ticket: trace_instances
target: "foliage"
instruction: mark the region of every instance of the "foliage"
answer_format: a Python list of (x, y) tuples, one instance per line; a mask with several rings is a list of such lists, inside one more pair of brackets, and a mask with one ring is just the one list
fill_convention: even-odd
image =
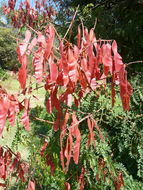
[(52, 21), (56, 13), (54, 9), (53, 8), (53, 4), (56, 8), (57, 4), (56, 1), (49, 0), (48, 2), (40, 0), (41, 1), (35, 0), (33, 3), (35, 4), (30, 4), (30, 2), (31, 1), (27, 0), (24, 2), (21, 1), (19, 2), (15, 0), (10, 0), (12, 1), (8, 1), (8, 4), (3, 6), (3, 11), (4, 13), (11, 22), (14, 28), (20, 28), (20, 29), (24, 28), (25, 24), (26, 25), (32, 26), (31, 27), (39, 30), (42, 31), (45, 26), (46, 26), (47, 22)]
[(17, 60), (16, 49), (16, 44), (15, 39), (11, 36), (14, 36), (14, 33), (12, 29), (10, 28), (0, 28), (0, 66), (4, 69), (12, 70), (16, 70), (18, 69), (18, 65), (19, 65)]
[[(142, 31), (143, 23), (143, 15), (142, 13), (143, 5), (142, 1), (138, 0), (98, 0), (94, 1), (80, 0), (63, 0), (63, 3), (61, 4), (61, 8), (57, 17), (57, 20), (61, 21), (62, 23), (66, 21), (65, 25), (63, 25), (62, 30), (60, 28), (61, 26), (59, 21), (59, 32), (65, 32), (67, 28), (67, 23), (69, 22), (77, 7), (79, 4), (78, 14), (71, 33), (73, 34), (72, 39), (73, 40), (77, 29), (77, 25), (81, 24), (81, 18), (85, 26), (86, 25), (89, 29), (90, 28), (94, 27), (95, 22), (97, 27), (95, 29), (97, 37), (102, 39), (103, 37), (107, 39), (116, 39), (119, 45), (120, 52), (122, 55), (125, 62), (137, 60), (142, 60), (142, 55), (143, 47), (142, 43), (140, 43), (143, 39), (143, 29)], [(141, 71), (143, 67), (138, 64), (136, 65), (130, 66), (136, 69), (136, 71)], [(97, 18), (97, 24), (96, 22)]]
[(3, 79), (3, 81), (7, 79), (8, 77), (8, 75), (5, 70), (3, 70), (0, 66), (0, 81), (2, 81)]
[[(73, 189), (77, 189), (78, 183), (76, 182), (77, 174), (80, 175), (81, 166), (84, 165), (86, 172), (84, 179), (85, 183), (85, 189), (114, 189), (108, 170), (112, 168), (112, 172), (118, 170), (123, 172), (124, 180), (124, 189), (130, 190), (131, 189), (141, 189), (143, 184), (142, 177), (143, 168), (142, 167), (142, 145), (143, 140), (142, 137), (142, 109), (136, 109), (136, 103), (134, 99), (139, 98), (137, 82), (139, 82), (139, 78), (135, 76), (133, 85), (134, 89), (131, 110), (130, 112), (124, 112), (121, 106), (121, 102), (118, 95), (116, 98), (116, 103), (113, 109), (111, 106), (111, 96), (109, 88), (104, 89), (98, 101), (96, 97), (97, 96), (96, 92), (89, 94), (82, 100), (80, 109), (75, 107), (73, 108), (77, 113), (79, 119), (83, 118), (83, 114), (93, 113), (94, 119), (100, 123), (102, 133), (105, 138), (105, 142), (103, 143), (98, 136), (98, 134), (95, 130), (96, 136), (96, 149), (92, 145), (88, 150), (87, 145), (88, 130), (86, 130), (86, 122), (81, 123), (79, 127), (81, 131), (82, 137), (80, 153), (80, 163), (78, 167), (73, 161), (70, 163), (69, 174), (64, 174), (62, 170), (60, 161), (58, 157), (60, 150), (60, 145), (57, 140), (60, 136), (59, 132), (53, 133), (52, 125), (33, 118), (39, 118), (47, 121), (53, 121), (55, 114), (49, 115), (43, 107), (36, 107), (31, 111), (32, 119), (32, 133), (26, 135), (24, 140), (28, 146), (30, 150), (29, 162), (31, 163), (31, 170), (34, 170), (33, 178), (35, 179), (37, 189), (57, 189), (62, 190), (64, 187), (64, 181), (69, 181)], [(106, 177), (106, 182), (98, 181), (97, 178), (97, 174), (99, 171), (99, 180), (105, 177), (99, 169), (99, 163), (100, 159), (104, 159), (105, 163)], [(55, 172), (52, 176), (50, 167), (45, 164), (47, 154), (49, 153), (55, 165)], [(44, 157), (40, 157), (40, 149), (42, 145), (45, 137), (48, 141), (48, 145), (44, 153)], [(143, 103), (143, 99), (135, 100), (142, 105)], [(41, 181), (41, 187), (39, 186)]]

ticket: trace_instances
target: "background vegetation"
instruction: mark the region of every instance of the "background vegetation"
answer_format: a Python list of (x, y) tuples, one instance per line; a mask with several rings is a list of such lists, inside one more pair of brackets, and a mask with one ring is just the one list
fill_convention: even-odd
[(15, 33), (12, 28), (8, 28), (2, 27), (0, 29), (0, 67), (4, 69), (10, 70), (14, 70), (13, 71), (18, 69), (18, 64), (16, 52), (16, 41), (14, 37), (15, 35)]

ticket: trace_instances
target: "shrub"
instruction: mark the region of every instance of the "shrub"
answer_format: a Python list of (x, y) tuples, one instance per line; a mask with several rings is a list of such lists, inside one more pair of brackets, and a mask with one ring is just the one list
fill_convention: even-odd
[(0, 28), (0, 65), (3, 69), (14, 70), (18, 70), (18, 65), (19, 65), (17, 60), (16, 49), (16, 42), (14, 38), (11, 36), (14, 36), (15, 35), (12, 29), (10, 28)]
[[(142, 163), (142, 151), (141, 147), (142, 141), (142, 122), (143, 120), (141, 116), (142, 111), (141, 109), (136, 112), (135, 106), (138, 101), (143, 106), (143, 99), (136, 100), (135, 104), (135, 98), (139, 97), (137, 84), (138, 78), (135, 78), (133, 86), (134, 88), (134, 92), (132, 100), (132, 111), (125, 113), (121, 107), (121, 102), (118, 96), (116, 96), (116, 103), (114, 108), (111, 107), (110, 91), (108, 87), (102, 91), (102, 94), (98, 100), (96, 96), (99, 96), (94, 92), (89, 94), (82, 100), (80, 108), (72, 107), (72, 109), (78, 113), (78, 118), (81, 119), (85, 113), (91, 113), (94, 115), (94, 119), (102, 126), (100, 129), (105, 139), (104, 144), (99, 137), (98, 132), (94, 131), (96, 140), (96, 149), (92, 146), (87, 150), (87, 139), (88, 133), (87, 126), (87, 122), (83, 122), (78, 126), (81, 132), (82, 138), (80, 152), (79, 165), (75, 165), (73, 161), (70, 164), (68, 174), (64, 174), (61, 168), (61, 164), (58, 156), (60, 151), (60, 143), (56, 140), (60, 138), (60, 132), (53, 133), (52, 125), (44, 122), (44, 120), (53, 121), (56, 115), (54, 114), (47, 114), (46, 109), (41, 107), (37, 107), (31, 110), (32, 128), (32, 133), (28, 134), (26, 141), (30, 151), (29, 161), (31, 164), (31, 170), (34, 171), (33, 176), (36, 181), (36, 186), (38, 190), (44, 189), (45, 190), (49, 190), (53, 189), (63, 190), (64, 185), (64, 181), (69, 181), (73, 189), (78, 189), (77, 176), (80, 175), (81, 168), (83, 165), (86, 171), (84, 179), (85, 189), (92, 190), (114, 189), (114, 180), (111, 180), (112, 177), (110, 172), (122, 171), (124, 178), (124, 188), (127, 190), (135, 189), (139, 190), (142, 188), (143, 184), (141, 176), (143, 172)], [(51, 176), (51, 167), (46, 165), (46, 157), (47, 153), (50, 157), (55, 166), (55, 174)], [(40, 156), (40, 148), (41, 148), (45, 138), (48, 140), (48, 145), (43, 157)], [(100, 169), (102, 158), (105, 162), (104, 168)], [(106, 172), (106, 180), (103, 184), (104, 179), (105, 177), (103, 172)], [(41, 120), (37, 120), (33, 118), (40, 118)], [(103, 181), (100, 181), (101, 178)]]
[[(30, 167), (32, 171), (34, 170), (33, 176), (36, 181), (36, 186), (38, 190), (42, 189), (46, 190), (55, 189), (63, 190), (64, 182), (68, 180), (72, 186), (73, 189), (77, 189), (78, 185), (76, 181), (77, 175), (80, 175), (81, 167), (82, 165), (87, 170), (84, 178), (85, 182), (85, 189), (100, 190), (113, 188), (113, 182), (111, 179), (110, 169), (114, 172), (119, 171), (123, 171), (125, 189), (129, 190), (134, 189), (141, 189), (143, 183), (141, 177), (143, 173), (142, 162), (142, 151), (141, 147), (142, 143), (142, 121), (143, 123), (142, 114), (142, 109), (136, 109), (137, 104), (143, 105), (143, 100), (141, 91), (142, 87), (140, 84), (140, 77), (136, 77), (133, 84), (134, 92), (132, 99), (132, 106), (130, 112), (124, 112), (121, 106), (121, 102), (119, 96), (116, 96), (116, 103), (113, 109), (111, 106), (111, 96), (109, 88), (103, 89), (101, 91), (101, 96), (97, 99), (98, 94), (95, 91), (89, 94), (82, 100), (80, 110), (73, 106), (72, 109), (78, 113), (78, 119), (84, 118), (84, 114), (92, 113), (92, 114), (101, 127), (100, 129), (105, 139), (104, 144), (99, 137), (98, 132), (94, 131), (96, 140), (96, 149), (92, 146), (87, 150), (87, 135), (88, 137), (87, 122), (82, 122), (79, 126), (82, 137), (80, 153), (79, 166), (75, 165), (73, 161), (70, 164), (69, 170), (68, 174), (64, 174), (61, 168), (61, 164), (58, 156), (60, 151), (60, 145), (57, 139), (61, 138), (59, 132), (54, 133), (52, 125), (42, 121), (53, 121), (57, 114), (47, 114), (46, 109), (41, 107), (33, 108), (30, 113), (32, 121), (31, 123), (32, 133), (26, 135), (25, 140), (29, 150), (30, 150), (29, 163), (31, 163)], [(55, 174), (51, 176), (50, 166), (46, 165), (46, 155), (49, 154), (55, 166)], [(105, 160), (106, 182), (100, 181), (97, 180), (97, 173), (99, 178), (104, 180), (103, 167), (100, 172), (99, 165), (101, 159)], [(43, 157), (40, 156), (40, 150), (45, 138), (48, 140), (48, 145)], [(35, 119), (39, 117), (39, 120)]]

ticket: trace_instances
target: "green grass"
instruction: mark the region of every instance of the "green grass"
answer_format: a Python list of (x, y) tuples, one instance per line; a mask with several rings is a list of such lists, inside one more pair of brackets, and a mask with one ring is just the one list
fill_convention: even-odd
[(6, 89), (7, 92), (13, 94), (17, 93), (17, 92), (19, 89), (19, 83), (17, 79), (15, 78), (17, 77), (13, 77), (9, 75), (7, 76), (9, 76), (8, 79), (7, 79), (3, 81), (1, 81), (1, 84), (4, 89)]
[[(33, 81), (35, 80), (32, 76), (32, 88), (35, 89), (29, 96), (29, 94), (25, 96), (28, 98), (30, 97), (30, 107), (33, 108), (37, 106), (44, 106), (45, 94), (46, 91), (45, 91), (44, 87), (36, 90), (35, 82)], [(6, 80), (2, 81), (1, 82), (1, 86), (10, 94), (16, 94), (21, 92), (20, 86), (18, 80), (17, 81), (17, 76), (11, 76), (8, 74), (9, 77)], [(6, 145), (11, 146), (11, 144), (14, 138), (16, 130), (16, 126), (12, 127), (10, 125), (9, 130), (9, 131), (4, 130), (3, 136), (5, 137), (0, 139), (0, 144), (2, 145)], [(21, 101), (26, 97), (22, 94), (18, 97), (19, 101)], [(27, 83), (28, 86), (30, 80), (28, 78)], [(36, 97), (35, 99), (33, 96), (33, 94)], [(40, 84), (41, 87), (44, 84)]]
[[(32, 108), (38, 105), (39, 106), (44, 106), (45, 94), (45, 90), (43, 86), (43, 88), (39, 88), (38, 90), (35, 89), (36, 88), (34, 81), (35, 81), (35, 80), (32, 76), (32, 84), (33, 82), (32, 88), (36, 90), (34, 90), (31, 94), (31, 95), (26, 96), (28, 97), (31, 96), (30, 101), (30, 107), (32, 107)], [(21, 90), (20, 87), (17, 77), (18, 76), (11, 76), (9, 75), (8, 79), (7, 79), (3, 81), (1, 81), (1, 85), (7, 92), (11, 94), (15, 94), (20, 93)], [(23, 100), (24, 96), (22, 94), (19, 98), (20, 101)], [(27, 81), (27, 85), (29, 84), (29, 80), (30, 76)], [(40, 86), (44, 85), (41, 82)], [(38, 98), (34, 98), (33, 95), (36, 97)]]

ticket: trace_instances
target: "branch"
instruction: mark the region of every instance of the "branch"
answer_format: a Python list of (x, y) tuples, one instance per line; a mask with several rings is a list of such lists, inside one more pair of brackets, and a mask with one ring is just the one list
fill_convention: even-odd
[(8, 150), (16, 157), (18, 156), (11, 150), (12, 149), (7, 146), (9, 145), (7, 145), (2, 148), (5, 148), (7, 150)]
[(47, 120), (42, 119), (31, 115), (29, 116), (36, 120), (50, 124), (52, 124), (53, 126), (54, 122)]
[(75, 127), (77, 125), (88, 118), (92, 116), (89, 114), (83, 118), (79, 121), (67, 129), (69, 129)]
[(98, 41), (97, 39), (94, 43), (99, 42), (112, 42), (113, 40), (112, 39), (110, 40), (100, 39), (100, 37)]
[(85, 78), (89, 88), (90, 88), (91, 91), (93, 91), (93, 90), (89, 82), (85, 73), (80, 66), (80, 70), (83, 74)]
[(32, 90), (37, 90), (44, 87), (44, 85), (37, 87)]
[(82, 29), (82, 35), (81, 40), (82, 38), (81, 43), (81, 48), (83, 48), (83, 39), (85, 39), (84, 32), (84, 26), (83, 21), (80, 17)]
[(141, 115), (136, 115), (136, 119), (137, 118), (143, 117), (143, 114), (139, 114)]
[(32, 27), (27, 24), (26, 25), (26, 26), (37, 34), (38, 34), (38, 32), (32, 28)]
[(132, 62), (126, 63), (126, 66), (128, 66), (132, 64), (139, 63), (143, 63), (143, 61), (136, 61)]
[(95, 30), (97, 23), (97, 19), (96, 17), (93, 29), (93, 32)]
[(57, 36), (59, 40), (60, 41), (61, 41), (61, 37), (60, 36), (54, 26), (55, 33)]
[(78, 11), (79, 5), (78, 6), (74, 15), (68, 29), (65, 34), (63, 39), (65, 39), (73, 24)]
[[(9, 150), (17, 159), (17, 154), (13, 152), (9, 146), (7, 145), (3, 146), (3, 148), (6, 148), (4, 149)], [(28, 162), (21, 158), (19, 159), (20, 163), (21, 161), (25, 163), (29, 163)]]
[(89, 114), (83, 118), (79, 121), (73, 125), (69, 127), (64, 129), (64, 130), (61, 131), (62, 134), (63, 132), (64, 134), (65, 130), (70, 129), (81, 123), (83, 121), (92, 116)]

